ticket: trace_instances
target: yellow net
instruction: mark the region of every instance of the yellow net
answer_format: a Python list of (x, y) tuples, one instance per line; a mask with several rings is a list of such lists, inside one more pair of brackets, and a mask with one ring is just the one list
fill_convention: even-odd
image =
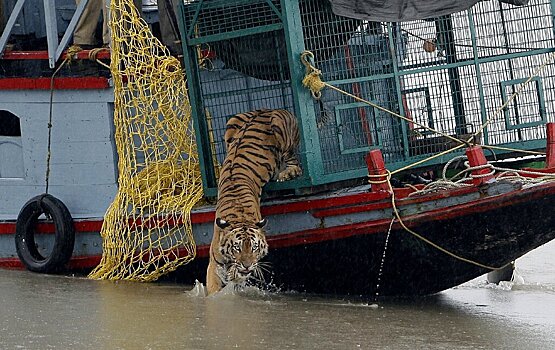
[(151, 281), (193, 259), (196, 251), (191, 229), (190, 210), (202, 196), (201, 180), (184, 75), (180, 63), (152, 33), (133, 5), (133, 0), (111, 0), (111, 71), (114, 83), (114, 114), (115, 138), (118, 156), (119, 188), (114, 201), (107, 211), (101, 233), (103, 240), (103, 254), (101, 262), (88, 277), (96, 279), (120, 279), (142, 281)]

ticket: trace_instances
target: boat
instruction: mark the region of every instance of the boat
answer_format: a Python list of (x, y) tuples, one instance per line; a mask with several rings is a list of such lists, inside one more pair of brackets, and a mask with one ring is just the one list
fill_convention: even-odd
[[(302, 132), (300, 153), (303, 175), (299, 179), (266, 185), (262, 206), (270, 250), (266, 260), (271, 268), (265, 282), (281, 290), (323, 294), (373, 296), (409, 296), (434, 294), (490, 272), (511, 269), (513, 261), (555, 238), (555, 159), (554, 78), (555, 27), (552, 20), (555, 0), (469, 2), (463, 10), (424, 19), (409, 13), (388, 22), (339, 16), (341, 1), (307, 0), (186, 1), (179, 8), (184, 63), (205, 200), (189, 212), (197, 255), (187, 264), (173, 270), (165, 277), (190, 283), (204, 278), (214, 223), (214, 209), (219, 165), (224, 158), (223, 133), (227, 117), (258, 108), (288, 108), (298, 117)], [(64, 51), (70, 37), (56, 33), (60, 22), (47, 26), (61, 42), (49, 40), (46, 51), (6, 49), (11, 29), (26, 30), (10, 15), (0, 42), (4, 72), (0, 82), (0, 268), (35, 268), (22, 260), (14, 242), (19, 226), (27, 230), (40, 261), (57, 254), (52, 271), (90, 271), (102, 261), (103, 241), (101, 234), (105, 214), (118, 192), (118, 157), (114, 133), (114, 83), (106, 69), (89, 60), (89, 51), (70, 54)], [(51, 206), (66, 219), (56, 222), (56, 218), (31, 218), (41, 205)], [(59, 62), (72, 55), (76, 65), (60, 67)], [(161, 214), (153, 225), (174, 225)], [(111, 54), (102, 51), (94, 59), (107, 62)], [(65, 13), (68, 30), (75, 24)], [(51, 75), (56, 66), (60, 70), (54, 80)]]

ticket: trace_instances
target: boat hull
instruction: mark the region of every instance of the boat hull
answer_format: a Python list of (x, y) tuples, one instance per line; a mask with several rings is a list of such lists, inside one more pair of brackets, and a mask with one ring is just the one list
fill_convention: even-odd
[[(281, 290), (324, 294), (374, 296), (407, 296), (432, 294), (465, 282), (492, 270), (475, 264), (500, 267), (555, 238), (555, 181), (525, 188), (511, 183), (496, 182), (487, 185), (414, 197), (406, 196), (397, 200), (396, 205), (404, 222), (410, 229), (436, 245), (432, 245), (404, 229), (396, 219), (388, 235), (393, 212), (389, 193), (361, 193), (281, 202), (263, 207), (263, 214), (269, 218), (268, 239), (270, 250), (267, 260), (271, 266), (271, 273), (266, 276), (267, 282)], [(163, 279), (189, 283), (204, 279), (214, 214), (213, 210), (203, 210), (192, 215), (195, 236), (198, 246), (196, 259)], [(101, 221), (77, 221), (76, 226), (77, 235), (74, 256), (68, 265), (69, 269), (90, 269), (100, 261), (101, 249), (100, 235), (90, 231), (100, 230)], [(5, 252), (14, 241), (9, 227), (15, 227), (14, 223), (0, 223), (0, 245)], [(0, 256), (0, 267), (21, 267), (13, 247), (11, 256)], [(53, 228), (45, 225), (40, 230), (47, 234)], [(438, 246), (458, 256), (454, 257), (440, 250)]]
[[(408, 296), (433, 294), (458, 285), (492, 270), (451, 256), (410, 233), (395, 223), (388, 237), (388, 223), (381, 220), (338, 227), (332, 232), (326, 229), (314, 230), (285, 237), (269, 237), (269, 243), (271, 248), (267, 260), (271, 265), (272, 274), (266, 279), (274, 286), (282, 290), (323, 294), (373, 296)], [(461, 258), (492, 267), (501, 267), (555, 238), (555, 217), (552, 212), (555, 207), (555, 184), (547, 186), (512, 192), (408, 217), (404, 221), (413, 231)], [(207, 263), (207, 257), (201, 257), (189, 265), (181, 268), (179, 275), (185, 278), (185, 282), (194, 282), (194, 278), (204, 274)]]

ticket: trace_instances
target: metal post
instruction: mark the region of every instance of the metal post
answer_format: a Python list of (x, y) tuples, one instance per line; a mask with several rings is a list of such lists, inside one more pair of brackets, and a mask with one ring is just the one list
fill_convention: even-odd
[[(387, 178), (387, 173), (382, 153), (379, 149), (374, 149), (369, 152), (365, 158), (367, 165), (369, 177), (370, 176), (369, 180), (371, 184), (371, 192), (389, 191), (389, 186), (386, 180)], [(383, 176), (372, 176), (374, 175), (385, 175)]]
[(56, 61), (56, 53), (58, 46), (58, 41), (57, 20), (56, 15), (55, 0), (44, 0), (45, 19), (46, 27), (48, 50), (49, 60), (49, 64), (50, 68), (54, 68)]
[(84, 11), (85, 6), (87, 5), (89, 0), (82, 0), (77, 7), (75, 12), (57, 48), (56, 53), (54, 59), (54, 63), (58, 60), (62, 54), (64, 49), (66, 48), (74, 32), (76, 26), (81, 16)]
[[(402, 39), (399, 24), (388, 23), (387, 27), (389, 42), (390, 53), (392, 62), (397, 100), (400, 115), (406, 116), (410, 117), (405, 109), (403, 98), (402, 84), (399, 66), (400, 60), (398, 56), (399, 51), (399, 45), (402, 45)], [(409, 145), (407, 122), (401, 122), (400, 125), (404, 145)], [(409, 151), (409, 147), (404, 147), (403, 156), (405, 160), (410, 156)], [(396, 130), (397, 132), (399, 128), (391, 128)], [(396, 133), (392, 130), (394, 137)], [(395, 26), (395, 30), (393, 30), (393, 26)], [(390, 114), (389, 118), (392, 118)]]
[(3, 12), (4, 2), (2, 1), (0, 1), (0, 32), (3, 32), (4, 28), (4, 10)]
[(551, 122), (552, 123), (547, 123), (547, 137), (546, 158), (546, 168), (555, 168), (555, 123)]
[[(46, 26), (49, 61), (50, 68), (54, 68), (57, 61), (59, 59), (72, 36), (75, 28), (89, 0), (82, 0), (78, 6), (59, 44), (58, 41), (57, 22), (55, 0), (44, 0), (45, 20)], [(0, 38), (0, 54), (3, 52), (7, 43), (14, 26), (26, 0), (18, 0), (13, 9), (9, 19)]]
[[(203, 103), (198, 62), (197, 50), (196, 45), (190, 43), (190, 39), (194, 35), (192, 30), (188, 33), (187, 28), (194, 28), (196, 23), (196, 19), (191, 22), (186, 21), (185, 9), (185, 5), (181, 0), (178, 7), (178, 24), (183, 35), (182, 37), (183, 57), (187, 79), (188, 93), (191, 104), (191, 114), (196, 131), (195, 135), (198, 148), (202, 180), (204, 187), (206, 196), (217, 196), (217, 190), (213, 193), (208, 192), (207, 189), (217, 187), (218, 183), (213, 165), (215, 160), (211, 151), (210, 138), (210, 130), (206, 116)], [(203, 5), (202, 0), (197, 3), (189, 6), (196, 6), (196, 12), (199, 13)]]
[[(468, 158), (470, 167), (474, 167), (488, 164), (486, 159), (481, 146), (473, 146), (466, 149), (466, 154)], [(486, 168), (476, 170), (472, 171), (473, 175), (482, 176), (480, 177), (473, 178), (473, 185), (480, 185), (485, 183), (493, 178), (493, 174), (487, 175), (490, 171), (490, 169)]]
[(17, 19), (22, 9), (25, 2), (25, 0), (18, 0), (14, 7), (14, 8), (5, 27), (1, 37), (0, 38), (0, 55), (3, 53), (9, 37)]
[[(508, 31), (503, 8), (503, 4), (499, 4), (500, 16), (501, 14), (500, 20), (502, 25), (503, 31), (503, 36), (505, 41), (504, 46), (507, 54), (511, 53), (509, 42), (509, 38), (507, 34)], [(518, 103), (518, 99), (514, 98), (512, 102), (514, 110), (515, 116), (515, 124), (518, 125), (522, 122), (519, 114)], [(511, 59), (507, 59), (509, 77), (511, 81), (515, 79), (513, 65)], [(523, 138), (522, 135), (522, 131), (519, 127), (517, 130), (518, 139), (520, 142)], [(511, 85), (511, 95), (515, 94), (516, 90), (515, 85)]]
[[(484, 93), (484, 85), (482, 80), (481, 67), (479, 60), (478, 46), (476, 28), (474, 18), (474, 12), (472, 8), (468, 10), (468, 17), (470, 29), (471, 37), (474, 59), (474, 64), (475, 68), (478, 91), (479, 95), (480, 111), (482, 123), (485, 123), (487, 119), (487, 115), (485, 98)], [(489, 142), (488, 127), (482, 131), (483, 144), (487, 145)]]
[(302, 86), (302, 82), (305, 71), (300, 59), (302, 53), (305, 49), (300, 12), (299, 4), (299, 0), (281, 0), (283, 14), (285, 38), (287, 47), (290, 73), (291, 73), (291, 86), (293, 94), (296, 98), (293, 99), (294, 107), (298, 120), (303, 142), (301, 142), (301, 160), (303, 168), (309, 170), (304, 174), (306, 178), (310, 177), (312, 181), (316, 182), (323, 178), (323, 163), (320, 142), (316, 122), (314, 103), (311, 94), (308, 89)]
[[(466, 125), (466, 121), (464, 109), (463, 98), (460, 82), (460, 75), (457, 67), (453, 67), (448, 69), (449, 82), (453, 99), (453, 106), (455, 117), (455, 133), (459, 135), (468, 133)], [(439, 18), (435, 23), (439, 41), (445, 50), (445, 54), (447, 63), (456, 63), (457, 59), (455, 41), (451, 16), (447, 15)]]

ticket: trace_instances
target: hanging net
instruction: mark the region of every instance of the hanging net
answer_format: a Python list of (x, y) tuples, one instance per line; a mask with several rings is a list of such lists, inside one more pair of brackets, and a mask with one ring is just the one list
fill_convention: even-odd
[(151, 281), (193, 259), (196, 251), (191, 229), (190, 210), (202, 196), (202, 190), (200, 174), (184, 74), (179, 62), (158, 39), (153, 36), (147, 24), (140, 16), (133, 4), (133, 0), (111, 0), (111, 71), (114, 83), (114, 120), (119, 174), (117, 195), (107, 211), (101, 233), (103, 240), (103, 254), (101, 262), (90, 274), (90, 278), (99, 279)]

